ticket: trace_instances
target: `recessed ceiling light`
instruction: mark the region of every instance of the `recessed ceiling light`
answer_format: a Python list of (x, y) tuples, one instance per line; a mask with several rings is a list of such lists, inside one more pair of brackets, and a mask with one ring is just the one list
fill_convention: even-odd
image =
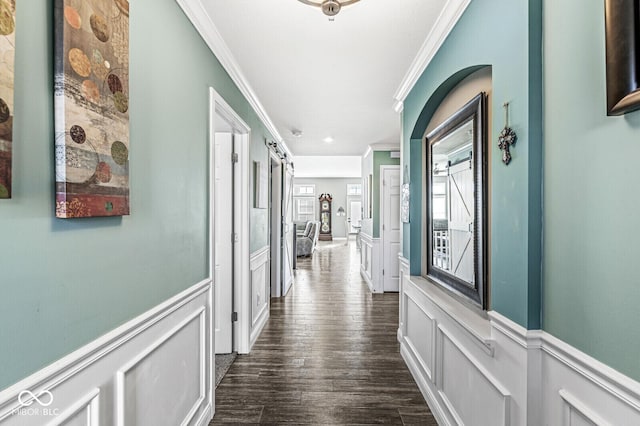
[(322, 140), (326, 143), (333, 143), (334, 141), (335, 140), (331, 137), (329, 136), (325, 138)]
[(291, 130), (291, 134), (295, 137), (298, 138), (302, 137), (303, 133), (301, 130), (295, 128)]

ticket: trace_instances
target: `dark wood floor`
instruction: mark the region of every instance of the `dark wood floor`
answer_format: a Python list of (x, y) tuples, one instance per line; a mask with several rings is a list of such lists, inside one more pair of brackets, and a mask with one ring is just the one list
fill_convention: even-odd
[(372, 295), (359, 275), (359, 253), (352, 242), (349, 248), (338, 242), (323, 242), (312, 258), (300, 258), (294, 286), (284, 299), (272, 299), (270, 320), (250, 354), (238, 357), (216, 391), (216, 413), (212, 423), (279, 424), (401, 424), (437, 425), (430, 411), (399, 354), (399, 347), (396, 336), (398, 324), (398, 294)]

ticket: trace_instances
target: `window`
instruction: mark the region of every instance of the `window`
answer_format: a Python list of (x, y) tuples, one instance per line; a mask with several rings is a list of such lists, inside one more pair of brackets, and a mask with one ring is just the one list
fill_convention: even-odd
[(315, 184), (295, 184), (294, 187), (294, 196), (315, 196)]
[(487, 309), (486, 250), (487, 207), (486, 194), (487, 171), (486, 156), (486, 117), (485, 113), (486, 95), (481, 93), (434, 130), (426, 137), (427, 169), (425, 178), (426, 184), (426, 226), (425, 275), (440, 285), (466, 298), (483, 309)]
[(347, 184), (347, 196), (361, 196), (362, 192), (362, 185), (360, 184)]
[(315, 197), (294, 197), (294, 221), (299, 222), (304, 222), (312, 220), (315, 220), (316, 215), (315, 212), (315, 208), (316, 202)]

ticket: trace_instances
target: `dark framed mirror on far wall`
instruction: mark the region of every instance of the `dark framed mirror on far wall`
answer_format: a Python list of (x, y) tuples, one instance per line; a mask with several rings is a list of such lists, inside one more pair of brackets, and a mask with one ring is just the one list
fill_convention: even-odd
[(427, 277), (438, 284), (461, 296), (482, 309), (487, 309), (488, 296), (487, 281), (487, 177), (488, 171), (487, 160), (488, 138), (487, 134), (486, 93), (480, 93), (426, 136), (426, 215), (427, 223), (425, 271)]
[(640, 0), (605, 0), (606, 65), (607, 97), (607, 115), (612, 116), (625, 114), (640, 109)]

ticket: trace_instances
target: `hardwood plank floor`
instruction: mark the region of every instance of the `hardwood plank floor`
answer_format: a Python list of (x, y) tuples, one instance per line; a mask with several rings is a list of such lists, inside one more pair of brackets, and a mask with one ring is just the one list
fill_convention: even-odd
[(352, 241), (348, 247), (339, 242), (322, 242), (311, 258), (299, 258), (294, 286), (285, 298), (271, 300), (271, 318), (250, 355), (238, 356), (216, 391), (216, 414), (211, 424), (235, 423), (254, 424), (388, 424), (437, 425), (430, 411), (400, 355), (396, 336), (398, 324), (398, 294), (371, 295), (359, 272), (359, 252)]

